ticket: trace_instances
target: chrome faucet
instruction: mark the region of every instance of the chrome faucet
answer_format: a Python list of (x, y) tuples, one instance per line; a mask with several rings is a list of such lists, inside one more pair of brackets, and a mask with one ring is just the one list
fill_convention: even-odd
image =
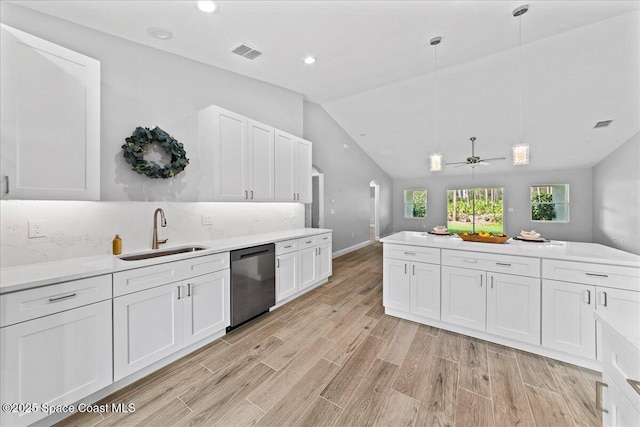
[(164, 212), (161, 208), (157, 208), (154, 213), (153, 233), (152, 242), (152, 249), (158, 249), (160, 244), (166, 243), (168, 239), (158, 240), (157, 223), (157, 216), (160, 212), (161, 220), (161, 227), (166, 227), (166, 220)]

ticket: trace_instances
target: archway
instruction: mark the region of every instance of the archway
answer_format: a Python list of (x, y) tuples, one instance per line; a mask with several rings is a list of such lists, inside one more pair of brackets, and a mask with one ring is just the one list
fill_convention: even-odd
[(370, 240), (373, 242), (380, 240), (379, 211), (379, 197), (380, 187), (378, 183), (373, 179), (370, 183)]

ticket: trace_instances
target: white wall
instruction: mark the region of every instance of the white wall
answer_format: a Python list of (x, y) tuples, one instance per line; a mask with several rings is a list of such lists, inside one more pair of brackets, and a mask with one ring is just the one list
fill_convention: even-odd
[[(507, 235), (518, 235), (521, 230), (536, 230), (548, 239), (590, 242), (592, 238), (591, 226), (592, 220), (591, 168), (561, 171), (548, 171), (543, 174), (536, 172), (526, 172), (525, 166), (520, 173), (514, 174), (480, 174), (472, 178), (470, 170), (468, 176), (445, 176), (433, 174), (421, 179), (394, 180), (394, 231), (411, 230), (418, 231), (431, 230), (435, 225), (447, 225), (447, 190), (458, 188), (489, 187), (504, 187), (504, 230)], [(530, 186), (548, 184), (570, 184), (570, 221), (566, 223), (553, 223), (531, 222), (530, 217)], [(404, 219), (403, 193), (405, 189), (423, 189), (427, 189), (427, 220)], [(510, 207), (513, 211), (509, 212)]]
[[(325, 227), (334, 230), (333, 245), (334, 252), (369, 240), (370, 216), (370, 181), (375, 180), (380, 186), (380, 201), (379, 205), (380, 235), (385, 236), (393, 231), (392, 197), (393, 185), (391, 179), (346, 133), (320, 105), (304, 101), (304, 138), (313, 141), (313, 162), (317, 169), (325, 173), (324, 205), (325, 211)], [(330, 214), (333, 208), (336, 214)], [(346, 143), (350, 148), (343, 148)]]
[[(2, 1), (1, 18), (4, 23), (99, 60), (101, 64), (101, 200), (166, 201), (197, 201), (198, 158), (196, 115), (199, 110), (211, 104), (215, 104), (296, 135), (302, 136), (302, 95), (288, 90), (162, 51), (122, 39)], [(152, 127), (158, 125), (184, 144), (190, 163), (186, 170), (171, 180), (153, 180), (133, 172), (123, 159), (121, 145), (137, 126)]]
[[(4, 268), (19, 265), (87, 256), (111, 254), (111, 241), (117, 233), (123, 239), (123, 253), (151, 250), (154, 210), (160, 206), (166, 213), (167, 227), (159, 229), (159, 239), (169, 238), (166, 246), (190, 244), (208, 240), (304, 227), (304, 205), (291, 203), (241, 203), (111, 202), (29, 201), (0, 201), (2, 216), (0, 236), (2, 242), (0, 267)], [(45, 238), (27, 239), (27, 219), (46, 221)], [(201, 226), (201, 216), (206, 213), (213, 217), (213, 225)]]
[(593, 168), (593, 241), (599, 243), (637, 254), (640, 254), (640, 169), (637, 164), (640, 159), (640, 133), (636, 133), (634, 136)]

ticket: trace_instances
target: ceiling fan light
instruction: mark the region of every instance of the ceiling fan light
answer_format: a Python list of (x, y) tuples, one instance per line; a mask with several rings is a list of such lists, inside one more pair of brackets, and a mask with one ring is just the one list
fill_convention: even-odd
[(430, 155), (430, 172), (438, 172), (442, 171), (443, 159), (443, 155), (440, 153), (435, 153)]
[(513, 146), (513, 165), (525, 165), (529, 164), (529, 144), (519, 144)]

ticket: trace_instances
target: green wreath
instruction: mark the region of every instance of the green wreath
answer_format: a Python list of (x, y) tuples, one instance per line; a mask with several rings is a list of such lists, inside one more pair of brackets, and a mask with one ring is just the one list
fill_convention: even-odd
[[(123, 151), (123, 155), (127, 163), (131, 165), (133, 170), (140, 174), (146, 175), (151, 178), (161, 178), (165, 179), (173, 177), (185, 169), (189, 162), (182, 144), (157, 126), (153, 129), (138, 127), (135, 129), (131, 137), (125, 139), (126, 143), (122, 147)], [(152, 161), (148, 161), (144, 159), (145, 147), (152, 143), (156, 143), (162, 147), (171, 158), (171, 162), (163, 166)]]

